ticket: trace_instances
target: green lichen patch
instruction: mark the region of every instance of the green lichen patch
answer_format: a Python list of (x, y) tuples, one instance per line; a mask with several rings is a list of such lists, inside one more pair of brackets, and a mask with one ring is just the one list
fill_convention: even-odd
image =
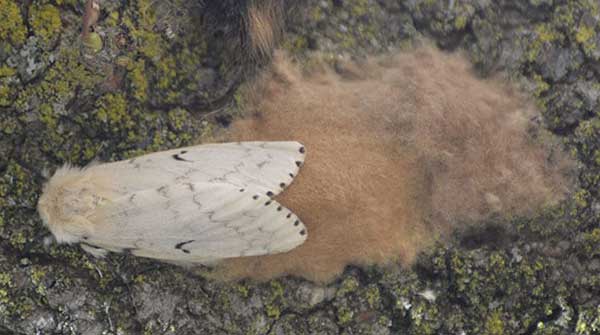
[(34, 175), (28, 170), (18, 163), (12, 160), (7, 163), (1, 176), (0, 177), (0, 209), (8, 207), (34, 207), (37, 200), (37, 194), (39, 190), (34, 182)]
[(534, 35), (533, 39), (529, 45), (526, 57), (529, 62), (535, 62), (540, 56), (542, 52), (544, 47), (551, 47), (554, 42), (559, 42), (564, 39), (564, 36), (550, 24), (546, 23), (541, 23), (534, 28)]
[(117, 132), (133, 128), (134, 124), (132, 121), (131, 117), (128, 113), (128, 105), (125, 96), (121, 94), (114, 94), (110, 93), (97, 100), (96, 105), (96, 109), (94, 113), (97, 120), (104, 125), (104, 129), (108, 132)]
[(597, 247), (600, 245), (600, 228), (595, 228), (590, 231), (583, 233), (581, 237), (582, 239), (582, 245), (580, 251), (586, 257), (592, 258), (600, 256), (600, 248)]
[(500, 335), (505, 334), (504, 324), (501, 312), (499, 311), (492, 311), (490, 315), (486, 319), (484, 329), (484, 334), (493, 335)]
[(204, 91), (206, 86), (212, 85), (215, 79), (215, 73), (204, 65), (207, 52), (207, 46), (203, 39), (198, 38), (202, 33), (200, 26), (177, 39), (173, 39), (169, 30), (163, 34), (157, 32), (157, 28), (173, 20), (167, 15), (157, 15), (165, 11), (160, 4), (147, 1), (140, 1), (135, 5), (139, 10), (128, 12), (122, 19), (123, 24), (127, 27), (132, 41), (138, 46), (130, 58), (135, 60), (127, 65), (129, 83), (134, 97), (141, 103), (158, 108), (169, 106), (182, 105), (187, 106), (198, 103), (203, 103), (209, 96)]
[(59, 9), (51, 4), (44, 4), (40, 5), (36, 4), (29, 8), (29, 22), (35, 35), (39, 37), (44, 43), (49, 44), (54, 41), (59, 37), (62, 26), (62, 23)]
[(17, 92), (15, 88), (18, 85), (19, 81), (16, 75), (16, 70), (12, 67), (5, 65), (0, 67), (0, 107), (9, 107), (13, 102), (15, 98)]
[(376, 51), (383, 50), (397, 40), (404, 39), (413, 33), (412, 20), (409, 16), (400, 19), (396, 18), (400, 29), (388, 30), (388, 34), (381, 33), (386, 29), (383, 23), (386, 13), (371, 0), (354, 0), (345, 2), (325, 1), (313, 4), (307, 8), (306, 19), (303, 26), (293, 30), (282, 46), (296, 56), (306, 55), (310, 50), (321, 49), (333, 55), (340, 53), (365, 56), (365, 50)]
[(15, 46), (19, 46), (25, 41), (27, 34), (27, 28), (24, 23), (21, 10), (15, 1), (11, 0), (0, 0), (0, 43), (1, 45), (3, 40), (8, 42)]
[(580, 312), (575, 329), (576, 334), (581, 335), (589, 335), (596, 334), (600, 332), (600, 304), (596, 308), (592, 307), (583, 308)]
[(282, 303), (283, 303), (282, 299), (284, 294), (284, 288), (282, 284), (278, 281), (271, 281), (270, 284), (270, 294), (265, 304), (265, 309), (266, 315), (270, 318), (274, 319), (278, 319), (281, 315)]
[[(434, 35), (448, 38), (461, 33), (473, 19), (476, 9), (474, 5), (468, 2), (457, 2), (452, 6), (448, 3), (444, 3), (433, 1), (425, 0), (423, 1), (417, 1), (415, 10), (417, 18), (421, 21), (427, 24), (429, 29)], [(434, 15), (430, 21), (426, 19), (429, 15)]]

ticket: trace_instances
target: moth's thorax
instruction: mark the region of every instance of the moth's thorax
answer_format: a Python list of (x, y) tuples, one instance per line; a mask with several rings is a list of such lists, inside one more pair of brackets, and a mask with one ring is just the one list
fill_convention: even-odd
[(102, 200), (95, 192), (95, 183), (89, 179), (84, 170), (77, 169), (66, 166), (59, 169), (44, 187), (43, 192), (38, 202), (38, 210), (44, 222), (52, 232), (59, 242), (71, 243), (79, 241), (92, 228), (90, 223), (87, 218)]

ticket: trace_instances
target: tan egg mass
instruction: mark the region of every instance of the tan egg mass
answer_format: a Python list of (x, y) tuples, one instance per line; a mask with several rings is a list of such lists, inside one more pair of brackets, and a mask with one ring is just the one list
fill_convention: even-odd
[(292, 140), (302, 142), (310, 153), (295, 182), (276, 199), (299, 215), (310, 233), (306, 243), (285, 254), (238, 258), (226, 261), (217, 268), (216, 276), (227, 279), (249, 277), (262, 280), (288, 274), (325, 282), (340, 274), (346, 265), (383, 264), (396, 261), (409, 265), (419, 252), (460, 224), (475, 224), (495, 213), (507, 216), (528, 215), (544, 205), (555, 203), (563, 198), (569, 184), (565, 173), (571, 164), (564, 153), (538, 138), (543, 131), (533, 125), (531, 120), (537, 113), (533, 105), (513, 88), (500, 80), (477, 78), (467, 60), (459, 54), (447, 54), (430, 47), (422, 48), (396, 55), (371, 59), (363, 64), (347, 64), (336, 72), (325, 66), (313, 66), (312, 70), (301, 69), (281, 54), (276, 55), (272, 70), (247, 88), (245, 98), (248, 116), (235, 122), (225, 137), (230, 141), (258, 140), (267, 141)]

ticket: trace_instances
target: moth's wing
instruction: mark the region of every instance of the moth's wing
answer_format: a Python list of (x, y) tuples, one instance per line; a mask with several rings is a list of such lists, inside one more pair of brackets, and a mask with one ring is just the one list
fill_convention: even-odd
[(290, 142), (242, 142), (201, 145), (155, 153), (124, 161), (101, 165), (91, 168), (110, 173), (118, 180), (120, 185), (125, 185), (122, 193), (129, 193), (151, 187), (157, 188), (166, 183), (173, 184), (204, 183), (219, 183), (228, 184), (239, 189), (251, 189), (261, 195), (267, 194), (271, 196), (277, 195), (292, 182), (305, 158), (305, 149), (301, 143), (289, 141)]
[(179, 262), (204, 263), (225, 258), (271, 254), (288, 251), (302, 244), (307, 236), (306, 229), (298, 217), (275, 201), (250, 189), (244, 190), (226, 183), (191, 183), (183, 185), (169, 185), (154, 189), (147, 189), (114, 199), (100, 205), (89, 218), (95, 228), (84, 243), (114, 251), (129, 251), (135, 255)]

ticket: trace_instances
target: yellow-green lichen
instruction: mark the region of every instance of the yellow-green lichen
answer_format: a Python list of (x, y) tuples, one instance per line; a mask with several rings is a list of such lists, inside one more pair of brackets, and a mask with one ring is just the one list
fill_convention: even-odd
[(589, 56), (597, 47), (595, 40), (596, 33), (594, 28), (586, 25), (581, 25), (577, 30), (575, 37), (577, 42), (583, 47), (584, 52)]
[(202, 66), (203, 57), (206, 52), (206, 46), (203, 42), (197, 45), (190, 45), (186, 42), (181, 50), (174, 55), (163, 55), (159, 61), (153, 62), (152, 74), (152, 78), (162, 97), (166, 103), (173, 104), (177, 104), (181, 98), (189, 94), (198, 95), (202, 89), (197, 86), (203, 79), (203, 71), (198, 71)]
[(46, 295), (46, 287), (43, 281), (47, 273), (42, 267), (38, 266), (33, 266), (30, 270), (30, 278), (32, 283), (35, 287), (35, 292), (41, 296), (43, 296), (42, 297)]
[(4, 84), (0, 84), (0, 106), (2, 107), (6, 107), (11, 105), (13, 101), (13, 92), (9, 86)]
[(590, 195), (588, 191), (584, 189), (580, 189), (574, 194), (573, 199), (578, 208), (586, 208), (588, 205), (588, 200), (590, 197)]
[(19, 110), (24, 111), (30, 106), (31, 102), (35, 100), (50, 104), (66, 104), (75, 94), (76, 88), (83, 89), (92, 89), (98, 84), (100, 76), (95, 75), (88, 70), (81, 64), (79, 52), (73, 48), (63, 50), (58, 54), (57, 59), (53, 66), (46, 72), (44, 78), (36, 85), (31, 85), (20, 91), (14, 105)]
[(0, 0), (0, 41), (6, 41), (14, 45), (20, 45), (25, 41), (27, 34), (27, 29), (23, 22), (21, 11), (16, 3), (12, 0)]
[(168, 118), (170, 126), (175, 130), (182, 130), (185, 123), (190, 117), (189, 113), (184, 109), (180, 108), (176, 108), (171, 110), (168, 112)]
[(324, 12), (320, 6), (312, 6), (314, 7), (310, 10), (310, 14), (309, 16), (313, 21), (317, 22), (321, 20), (325, 17), (325, 13)]
[(370, 5), (368, 0), (352, 0), (354, 1), (350, 1), (350, 11), (353, 16), (358, 17), (358, 16), (362, 16), (368, 13)]
[(158, 61), (165, 48), (163, 41), (160, 34), (154, 32), (154, 28), (156, 23), (156, 16), (153, 7), (152, 1), (146, 0), (137, 0), (136, 4), (137, 9), (135, 12), (135, 23), (128, 17), (123, 18), (123, 22), (130, 30), (132, 36), (137, 43), (139, 52), (152, 61)]
[(76, 5), (79, 1), (80, 0), (54, 0), (55, 3), (60, 6), (63, 5), (68, 5), (72, 6)]
[(250, 288), (247, 284), (243, 283), (236, 285), (237, 292), (238, 291), (241, 295), (242, 297), (247, 298), (249, 297), (250, 292)]
[(10, 274), (4, 272), (0, 272), (0, 286), (5, 287), (11, 287), (13, 286), (12, 282), (12, 278)]
[(106, 17), (105, 23), (106, 25), (111, 27), (116, 26), (119, 22), (120, 16), (118, 11), (113, 11), (109, 13), (107, 19)]
[(131, 85), (133, 97), (140, 102), (144, 102), (147, 98), (148, 82), (145, 75), (145, 60), (141, 59), (131, 64), (129, 68), (129, 77)]
[(490, 255), (489, 260), (489, 269), (492, 271), (496, 271), (500, 272), (505, 270), (506, 262), (506, 260), (501, 253), (495, 252)]
[(136, 3), (139, 15), (138, 20), (141, 27), (147, 29), (152, 29), (156, 23), (156, 15), (153, 6), (153, 0), (137, 0)]
[(265, 308), (266, 314), (269, 318), (278, 319), (280, 318), (281, 312), (278, 306), (269, 303), (265, 305)]
[(156, 63), (156, 67), (158, 74), (157, 83), (157, 87), (162, 90), (166, 89), (170, 86), (172, 81), (177, 77), (177, 67), (176, 60), (174, 56), (167, 56), (160, 60), (162, 61)]
[(143, 274), (139, 274), (135, 276), (133, 280), (135, 284), (142, 284), (146, 282), (146, 276), (143, 275)]
[(600, 166), (600, 151), (599, 149), (595, 149), (593, 153), (593, 158), (596, 165)]
[(437, 333), (437, 328), (432, 320), (437, 320), (439, 317), (439, 312), (435, 305), (430, 305), (426, 303), (421, 302), (414, 306), (410, 309), (410, 314), (412, 323), (413, 333), (417, 334), (430, 335)]
[(350, 309), (344, 306), (341, 307), (337, 309), (337, 318), (340, 325), (344, 325), (350, 322), (354, 316), (354, 312)]
[(579, 317), (576, 324), (575, 330), (576, 334), (581, 335), (592, 335), (600, 333), (600, 304), (596, 308), (584, 309), (579, 313)]
[(551, 23), (557, 30), (564, 31), (574, 41), (581, 45), (586, 55), (591, 56), (598, 46), (595, 38), (597, 27), (594, 28), (593, 23), (585, 20), (581, 20), (582, 13), (587, 13), (592, 17), (600, 15), (598, 1), (588, 0), (577, 1), (568, 1), (561, 5), (555, 7)]
[[(8, 197), (12, 197), (14, 202), (15, 200), (26, 201), (29, 196), (30, 198), (30, 177), (22, 166), (13, 161), (10, 161), (4, 175), (0, 180), (0, 207), (4, 205)], [(21, 241), (20, 237), (18, 240)]]
[[(9, 303), (10, 301), (8, 294), (8, 291), (5, 289), (0, 289), (0, 307)], [(4, 308), (0, 309), (0, 315), (4, 314), (3, 311)]]
[[(182, 97), (201, 95), (201, 88), (197, 85), (202, 82), (203, 71), (199, 71), (203, 65), (203, 57), (207, 51), (206, 40), (198, 38), (197, 34), (190, 34), (174, 41), (164, 37), (159, 33), (155, 32), (156, 20), (154, 12), (155, 3), (145, 0), (140, 0), (135, 3), (136, 11), (126, 11), (120, 21), (128, 28), (131, 37), (138, 47), (127, 58), (121, 57), (117, 61), (120, 66), (127, 66), (129, 83), (134, 97), (138, 102), (145, 103), (148, 99), (148, 91), (153, 90), (152, 105), (170, 104), (174, 105), (181, 104)], [(138, 59), (134, 63), (131, 59)]]
[(95, 111), (95, 115), (98, 120), (108, 126), (108, 129), (114, 132), (119, 131), (122, 127), (127, 128), (133, 127), (133, 123), (128, 113), (126, 97), (122, 94), (117, 94), (109, 93), (99, 99), (96, 104), (97, 108)]
[(458, 30), (463, 30), (466, 26), (468, 22), (468, 17), (463, 15), (460, 15), (456, 17), (454, 21), (454, 27)]
[(381, 297), (379, 288), (375, 285), (370, 285), (366, 291), (367, 302), (371, 308), (375, 308), (380, 305), (381, 301)]
[(541, 24), (540, 24), (535, 27), (535, 31), (537, 34), (538, 39), (542, 42), (551, 42), (560, 38), (561, 37), (560, 33), (555, 30), (550, 24), (543, 23)]
[(10, 242), (13, 247), (17, 249), (22, 250), (25, 244), (26, 242), (27, 244), (27, 238), (23, 231), (17, 231), (19, 232), (14, 232), (10, 237)]
[(359, 287), (359, 283), (357, 279), (353, 277), (347, 277), (340, 285), (340, 287), (337, 292), (336, 295), (340, 296), (344, 296), (349, 293), (356, 291)]
[(138, 41), (139, 46), (138, 50), (146, 57), (154, 61), (158, 61), (162, 52), (165, 48), (162, 42), (162, 39), (160, 35), (150, 31), (140, 30), (134, 32), (134, 36)]
[(62, 26), (59, 10), (54, 6), (50, 4), (46, 4), (42, 5), (35, 5), (30, 8), (29, 15), (29, 22), (33, 30), (34, 34), (38, 36), (42, 41), (47, 43), (52, 41), (57, 38)]
[(185, 126), (187, 122), (191, 117), (188, 111), (184, 109), (180, 108), (176, 108), (169, 111), (167, 115), (168, 119), (169, 125), (170, 130), (167, 135), (168, 140), (178, 146), (189, 144), (193, 139), (190, 133), (186, 131)]
[(537, 73), (533, 75), (533, 79), (535, 86), (534, 95), (539, 98), (542, 94), (550, 89), (550, 85), (546, 82), (543, 80), (542, 76)]
[(543, 45), (547, 43), (551, 43), (555, 41), (561, 40), (565, 37), (550, 24), (548, 23), (543, 23), (537, 25), (534, 29), (535, 34), (535, 38), (528, 45), (528, 50), (526, 54), (528, 61), (532, 62), (536, 60), (540, 53)]
[(280, 307), (284, 292), (284, 287), (279, 281), (275, 280), (270, 282), (270, 294), (266, 303), (265, 304), (265, 309), (267, 316), (271, 318), (277, 319), (281, 316), (281, 311)]
[(2, 78), (11, 77), (15, 75), (16, 74), (16, 70), (11, 67), (10, 67), (6, 65), (2, 65), (4, 66), (0, 66), (0, 79)]
[(582, 235), (583, 239), (584, 250), (583, 250), (588, 257), (592, 257), (600, 255), (600, 228), (596, 228), (588, 232), (587, 232)]
[(52, 128), (56, 128), (58, 122), (57, 117), (51, 105), (47, 103), (44, 103), (39, 106), (40, 119), (47, 127)]
[(588, 41), (593, 37), (595, 36), (594, 28), (586, 25), (583, 25), (578, 28), (576, 35), (576, 41), (581, 44), (585, 44)]
[(504, 323), (502, 319), (502, 315), (500, 311), (493, 311), (487, 318), (485, 322), (484, 335), (501, 335), (505, 334)]

